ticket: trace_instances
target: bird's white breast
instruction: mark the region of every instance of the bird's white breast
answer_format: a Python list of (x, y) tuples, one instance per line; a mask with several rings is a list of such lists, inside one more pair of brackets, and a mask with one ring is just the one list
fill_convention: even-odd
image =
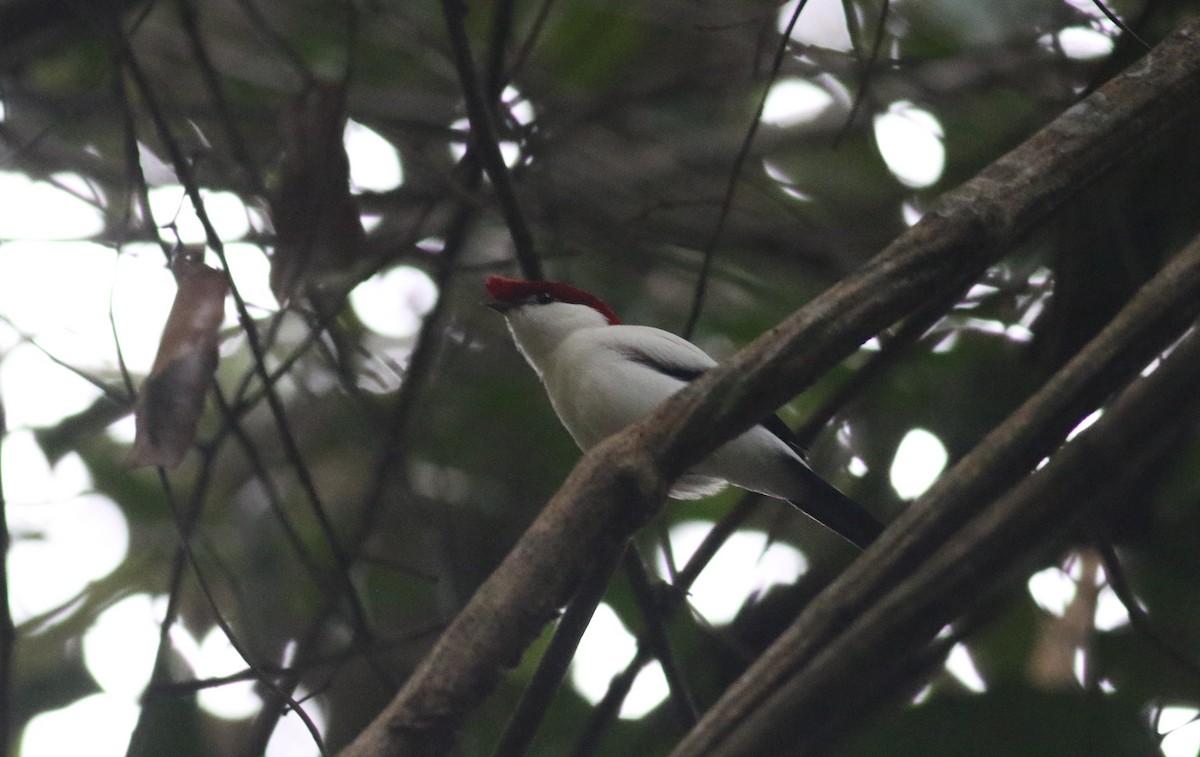
[(630, 359), (617, 338), (621, 329), (633, 327), (611, 326), (577, 332), (561, 342), (545, 369), (543, 379), (552, 403), (561, 420), (581, 447), (587, 449), (652, 412), (668, 397), (683, 387), (685, 383)]

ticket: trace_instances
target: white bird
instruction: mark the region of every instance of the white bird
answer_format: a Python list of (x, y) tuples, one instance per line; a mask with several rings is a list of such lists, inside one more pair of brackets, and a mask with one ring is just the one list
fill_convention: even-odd
[[(491, 275), (484, 284), (491, 300), (486, 304), (504, 316), (518, 348), (542, 381), (556, 414), (581, 449), (586, 450), (647, 415), (692, 380), (718, 364), (703, 350), (675, 334), (648, 326), (624, 325), (607, 304), (584, 290), (559, 282), (518, 280)], [(676, 483), (670, 496), (681, 499), (695, 499), (715, 493), (727, 483), (786, 501), (862, 549), (871, 543), (883, 528), (877, 519), (813, 472), (790, 439), (790, 431), (776, 416), (721, 446)]]

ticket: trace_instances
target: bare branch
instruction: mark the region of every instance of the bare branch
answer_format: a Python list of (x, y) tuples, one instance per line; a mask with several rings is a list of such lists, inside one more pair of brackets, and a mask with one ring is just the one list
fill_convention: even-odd
[(532, 233), (519, 206), (496, 136), (490, 108), (472, 58), (465, 26), (465, 7), (462, 0), (443, 0), (442, 6), (470, 124), (472, 152), (492, 183), (513, 241), (515, 254), (526, 277), (535, 279), (542, 278), (541, 265), (535, 251)]
[[(236, 284), (230, 275), (230, 291), (253, 358), (254, 369), (263, 386), (264, 396), (270, 409), (284, 451), (326, 540), (335, 556), (338, 566), (338, 576), (348, 604), (356, 639), (369, 641), (372, 634), (361, 599), (349, 576), (350, 558), (343, 546), (330, 519), (293, 433), (281, 399), (272, 386), (261, 337)], [(124, 49), (124, 62), (146, 104), (152, 122), (204, 230), (208, 246), (213, 249), (228, 275), (230, 268), (225, 257), (223, 242), (217, 234), (209, 218), (192, 170), (172, 132), (155, 94), (131, 49)]]
[(1169, 641), (1156, 629), (1148, 614), (1139, 602), (1129, 582), (1115, 547), (1107, 540), (1097, 540), (1096, 547), (1101, 557), (1108, 583), (1121, 602), (1129, 616), (1130, 624), (1134, 630), (1146, 639), (1152, 647), (1196, 682), (1200, 682), (1200, 663), (1191, 655), (1185, 652)]
[[(1200, 331), (1194, 330), (1151, 375), (1136, 381), (1115, 400), (1095, 424), (1055, 455), (1049, 464), (989, 506), (906, 577), (876, 593), (866, 586), (858, 591), (875, 596), (862, 614), (791, 672), (779, 689), (743, 708), (744, 716), (725, 734), (697, 730), (675, 751), (676, 755), (734, 755), (758, 753), (785, 740), (794, 755), (827, 755), (831, 739), (880, 701), (881, 693), (900, 687), (912, 677), (904, 670), (909, 659), (922, 651), (946, 624), (985, 601), (997, 589), (1035, 566), (1068, 537), (1072, 521), (1094, 512), (1116, 469), (1126, 473), (1149, 462), (1139, 451), (1147, 438), (1182, 412), (1196, 409), (1195, 383), (1200, 379)], [(1200, 239), (1192, 248), (1200, 253)]]
[(782, 68), (785, 54), (789, 47), (793, 31), (808, 0), (798, 0), (778, 43), (769, 73), (759, 100), (754, 117), (743, 138), (730, 170), (715, 225), (703, 250), (703, 259), (694, 293), (690, 312), (682, 331), (685, 338), (690, 338), (697, 325), (704, 303), (716, 248), (721, 239), (727, 220), (732, 209), (734, 197), (743, 168), (748, 158), (764, 112), (768, 96)]
[(606, 590), (621, 556), (618, 551), (594, 556), (592, 565), (581, 581), (579, 588), (568, 605), (558, 626), (495, 751), (493, 757), (518, 757), (525, 754), (576, 652), (578, 645)]
[[(9, 704), (16, 636), (14, 623), (11, 612), (7, 566), (7, 560), (10, 543), (2, 471), (0, 471), (0, 755), (7, 754), (8, 746), (12, 741), (10, 733), (10, 718), (11, 708)], [(7, 435), (3, 398), (0, 396), (0, 445), (4, 442)]]
[[(712, 527), (681, 570), (671, 576), (672, 581), (662, 599), (661, 621), (668, 620), (685, 601), (692, 585), (728, 539), (754, 512), (764, 499), (761, 495), (748, 493)], [(592, 754), (603, 732), (616, 719), (637, 675), (657, 654), (658, 643), (651, 639), (655, 631), (649, 622), (638, 636), (636, 654), (621, 672), (613, 677), (603, 698), (593, 709), (587, 723), (576, 740), (575, 755)], [(673, 685), (672, 692), (677, 709), (696, 706), (690, 701), (680, 703), (675, 693), (677, 687)], [(666, 552), (672, 546), (664, 533), (661, 539), (661, 546)], [(690, 725), (694, 725), (697, 718), (682, 718)], [(668, 666), (664, 664), (664, 674), (668, 674)]]
[[(639, 648), (645, 645), (659, 661), (668, 684), (670, 697), (676, 712), (676, 718), (684, 727), (691, 728), (699, 718), (698, 709), (692, 692), (685, 677), (684, 672), (670, 646), (666, 625), (666, 621), (677, 603), (661, 601), (665, 594), (656, 594), (656, 587), (651, 581), (648, 568), (636, 549), (627, 549), (624, 560), (625, 573), (643, 619), (644, 627), (639, 637)], [(682, 599), (686, 594), (673, 587), (678, 592), (676, 596)]]

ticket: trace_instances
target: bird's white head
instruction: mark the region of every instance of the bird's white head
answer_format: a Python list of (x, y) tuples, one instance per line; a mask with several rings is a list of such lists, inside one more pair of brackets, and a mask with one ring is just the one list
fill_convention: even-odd
[(612, 309), (595, 295), (573, 286), (561, 282), (510, 279), (498, 276), (489, 276), (484, 284), (490, 299), (486, 304), (504, 316), (518, 346), (536, 369), (567, 336), (580, 330), (619, 324), (620, 320)]

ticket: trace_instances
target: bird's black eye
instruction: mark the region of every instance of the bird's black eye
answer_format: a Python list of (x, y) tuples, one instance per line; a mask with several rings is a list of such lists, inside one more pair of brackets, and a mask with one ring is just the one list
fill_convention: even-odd
[(550, 303), (554, 301), (554, 298), (551, 294), (544, 292), (535, 295), (534, 299), (536, 303), (541, 304), (546, 304)]

